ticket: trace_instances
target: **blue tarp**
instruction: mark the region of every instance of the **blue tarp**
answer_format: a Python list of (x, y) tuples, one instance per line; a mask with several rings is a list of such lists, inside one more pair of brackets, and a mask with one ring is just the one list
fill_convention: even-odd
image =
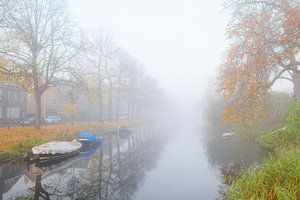
[(81, 132), (77, 138), (78, 139), (86, 139), (90, 141), (91, 142), (100, 142), (104, 139), (103, 138), (102, 136), (97, 136), (94, 134), (90, 132)]

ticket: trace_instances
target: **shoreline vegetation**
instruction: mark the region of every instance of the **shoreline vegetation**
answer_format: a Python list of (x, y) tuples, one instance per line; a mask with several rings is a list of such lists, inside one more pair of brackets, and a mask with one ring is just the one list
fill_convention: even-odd
[(265, 200), (300, 200), (300, 194), (300, 70), (299, 50), (300, 26), (300, 0), (292, 1), (284, 0), (280, 1), (268, 0), (257, 1), (239, 0), (224, 1), (224, 10), (228, 15), (231, 21), (227, 26), (226, 33), (228, 37), (228, 46), (225, 51), (225, 55), (222, 62), (218, 68), (217, 90), (221, 97), (221, 103), (222, 109), (220, 118), (223, 123), (230, 126), (240, 135), (252, 137), (271, 152), (262, 163), (256, 164), (239, 171), (239, 176), (230, 185), (223, 198), (227, 200), (252, 200), (256, 199)]
[(34, 146), (42, 144), (51, 141), (56, 141), (63, 140), (61, 141), (71, 140), (77, 137), (79, 132), (86, 131), (94, 132), (99, 135), (103, 134), (105, 130), (114, 129), (123, 126), (133, 126), (141, 124), (142, 122), (138, 120), (121, 120), (117, 121), (94, 122), (70, 124), (66, 124), (48, 125), (42, 126), (40, 130), (36, 129), (33, 127), (18, 127), (7, 129), (9, 128), (0, 128), (0, 163), (16, 160), (22, 157), (23, 153), (29, 150)]
[[(249, 126), (237, 124), (223, 124), (220, 119), (226, 103), (218, 93), (210, 92), (215, 90), (211, 89), (208, 91), (205, 109), (203, 113), (206, 118), (208, 124), (213, 125), (213, 129), (209, 133), (212, 141), (217, 143), (216, 141), (221, 138), (223, 133), (230, 132), (235, 132), (238, 137), (232, 137), (249, 145), (253, 142), (258, 145), (256, 149), (262, 149), (265, 153), (257, 155), (255, 159), (248, 159), (247, 155), (240, 152), (232, 158), (230, 158), (225, 162), (218, 165), (221, 176), (221, 190), (219, 199), (230, 200), (247, 200), (251, 199), (272, 200), (296, 200), (300, 199), (300, 106), (300, 100), (294, 100), (290, 93), (272, 91), (264, 103), (267, 107), (268, 112), (265, 119), (253, 126)], [(229, 152), (234, 145), (222, 139), (223, 144), (227, 146), (221, 150)], [(249, 154), (253, 150), (245, 146), (242, 150)], [(213, 145), (212, 149), (216, 149)]]
[(271, 155), (265, 159), (263, 163), (259, 165), (252, 165), (250, 168), (240, 172), (240, 176), (232, 182), (229, 189), (226, 193), (224, 197), (225, 200), (241, 199), (241, 200), (252, 199), (258, 199), (275, 200), (279, 199), (294, 200), (300, 199), (300, 130), (300, 100), (292, 104), (290, 108), (283, 127), (272, 131), (262, 133), (257, 139), (262, 147), (269, 149), (271, 153)]

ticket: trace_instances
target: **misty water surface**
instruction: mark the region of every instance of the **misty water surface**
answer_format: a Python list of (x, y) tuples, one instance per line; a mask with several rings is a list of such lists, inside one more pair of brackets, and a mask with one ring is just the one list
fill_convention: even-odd
[[(134, 128), (134, 133), (127, 138), (121, 138), (116, 135), (110, 135), (99, 148), (86, 154), (52, 166), (42, 168), (44, 176), (42, 180), (42, 186), (52, 199), (129, 199), (141, 200), (166, 199), (213, 199), (220, 196), (223, 187), (220, 168), (234, 162), (241, 162), (247, 164), (259, 161), (262, 153), (255, 145), (246, 145), (238, 140), (224, 141), (217, 129), (211, 130), (208, 126), (200, 125), (196, 123), (178, 121), (172, 123), (168, 122)], [(17, 164), (2, 165), (1, 190), (2, 199), (15, 198), (19, 197), (31, 199), (34, 195), (34, 182), (26, 174), (26, 166)]]

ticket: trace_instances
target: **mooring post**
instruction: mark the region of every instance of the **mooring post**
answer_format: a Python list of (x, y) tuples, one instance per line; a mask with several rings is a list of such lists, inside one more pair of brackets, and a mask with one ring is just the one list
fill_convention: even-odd
[(36, 179), (35, 190), (34, 200), (39, 200), (40, 195), (41, 183), (41, 174), (36, 174), (35, 179)]

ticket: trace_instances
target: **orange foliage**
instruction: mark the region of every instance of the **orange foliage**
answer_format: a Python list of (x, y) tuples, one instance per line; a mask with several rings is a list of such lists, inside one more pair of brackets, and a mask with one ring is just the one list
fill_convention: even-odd
[[(233, 123), (243, 125), (252, 126), (263, 120), (267, 112), (264, 101), (268, 96), (269, 91), (271, 87), (280, 76), (286, 71), (296, 71), (299, 64), (293, 63), (295, 57), (298, 53), (300, 46), (299, 40), (300, 36), (300, 1), (297, 5), (286, 0), (280, 2), (269, 0), (265, 1), (267, 5), (261, 6), (264, 2), (252, 4), (244, 0), (236, 0), (238, 7), (232, 12), (236, 15), (228, 30), (229, 38), (232, 42), (228, 51), (224, 63), (220, 66), (219, 81), (219, 90), (223, 95), (224, 99), (228, 102), (227, 106), (224, 110), (222, 120), (225, 123)], [(278, 3), (274, 7), (273, 3)]]

